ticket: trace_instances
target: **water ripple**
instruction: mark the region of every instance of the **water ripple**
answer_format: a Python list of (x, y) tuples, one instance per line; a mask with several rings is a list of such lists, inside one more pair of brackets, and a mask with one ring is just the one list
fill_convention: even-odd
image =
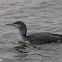
[(62, 0), (16, 0), (18, 1), (12, 0), (13, 1), (9, 0), (1, 0), (0, 3), (0, 59), (2, 59), (2, 62), (56, 62), (54, 61), (58, 62), (62, 62), (62, 58), (61, 60), (62, 54), (62, 43), (54, 43), (50, 44), (38, 45), (27, 45), (27, 47), (24, 47), (22, 43), (20, 45), (18, 42), (17, 38), (18, 34), (17, 31), (18, 33), (17, 29), (10, 27), (6, 26), (7, 23), (11, 23), (18, 20), (20, 21), (24, 21), (26, 24), (28, 29), (28, 33), (26, 34), (36, 33), (34, 32), (39, 32), (44, 31), (42, 32), (48, 31), (46, 32), (61, 33), (62, 35)]

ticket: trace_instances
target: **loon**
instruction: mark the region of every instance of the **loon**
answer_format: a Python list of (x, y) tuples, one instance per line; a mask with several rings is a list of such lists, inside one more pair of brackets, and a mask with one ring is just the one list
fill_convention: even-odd
[(18, 40), (25, 43), (32, 43), (43, 44), (52, 42), (61, 41), (62, 39), (62, 35), (60, 34), (54, 34), (49, 32), (45, 32), (35, 33), (30, 35), (26, 35), (27, 31), (27, 28), (24, 22), (20, 21), (16, 21), (16, 22), (8, 24), (7, 25), (13, 26), (19, 29), (20, 35), (18, 36)]

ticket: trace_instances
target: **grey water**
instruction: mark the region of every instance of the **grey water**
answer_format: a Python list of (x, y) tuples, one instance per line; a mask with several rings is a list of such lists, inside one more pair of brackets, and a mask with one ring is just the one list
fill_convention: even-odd
[(0, 62), (62, 62), (62, 43), (54, 43), (39, 45), (31, 45), (19, 43), (17, 39), (18, 34), (18, 30), (16, 28), (7, 26), (7, 25), (5, 24), (10, 23), (17, 21), (22, 21), (26, 23), (27, 27), (28, 30), (27, 35), (37, 32), (49, 32), (62, 34), (62, 0), (0, 0)]

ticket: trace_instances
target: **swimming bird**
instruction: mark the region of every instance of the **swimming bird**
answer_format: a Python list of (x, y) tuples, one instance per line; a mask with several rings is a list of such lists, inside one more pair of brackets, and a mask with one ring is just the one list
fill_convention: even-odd
[(16, 21), (16, 22), (8, 24), (7, 25), (13, 26), (19, 29), (19, 34), (21, 35), (18, 36), (18, 40), (22, 42), (29, 43), (34, 43), (41, 44), (53, 42), (60, 41), (62, 40), (62, 35), (60, 34), (55, 34), (48, 32), (44, 32), (36, 33), (29, 35), (27, 35), (27, 28), (25, 23), (21, 21)]

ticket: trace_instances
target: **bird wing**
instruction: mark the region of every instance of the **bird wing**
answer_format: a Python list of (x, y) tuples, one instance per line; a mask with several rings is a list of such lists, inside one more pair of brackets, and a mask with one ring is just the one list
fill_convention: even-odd
[(29, 41), (32, 43), (43, 43), (41, 44), (46, 43), (54, 42), (60, 40), (60, 37), (54, 35), (50, 33), (44, 32), (45, 33), (41, 32), (43, 33), (37, 33), (29, 35)]

